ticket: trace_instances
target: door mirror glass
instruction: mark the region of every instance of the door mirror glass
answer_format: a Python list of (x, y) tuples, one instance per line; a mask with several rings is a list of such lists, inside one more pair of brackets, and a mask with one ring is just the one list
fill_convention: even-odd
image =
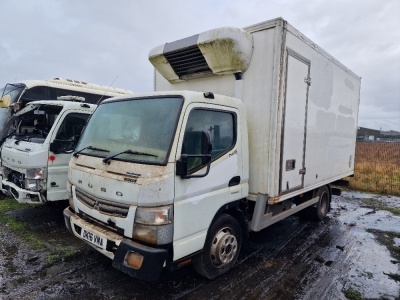
[[(182, 149), (182, 154), (181, 159), (177, 161), (177, 174), (185, 178), (204, 177), (208, 174), (210, 168), (212, 147), (210, 137), (208, 133), (204, 131), (190, 131), (185, 133)], [(189, 175), (199, 170), (206, 166), (207, 168), (204, 173), (196, 175)]]

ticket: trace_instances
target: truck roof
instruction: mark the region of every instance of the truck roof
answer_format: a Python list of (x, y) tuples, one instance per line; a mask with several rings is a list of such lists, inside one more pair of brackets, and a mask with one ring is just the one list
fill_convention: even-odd
[(17, 114), (20, 114), (30, 110), (33, 106), (44, 105), (62, 106), (66, 109), (74, 109), (81, 108), (83, 104), (85, 108), (90, 111), (94, 111), (96, 109), (97, 105), (93, 104), (84, 103), (68, 101), (52, 100), (38, 100), (40, 101), (35, 101), (28, 103), (26, 107), (19, 111), (18, 112)]
[(182, 96), (184, 99), (186, 105), (193, 102), (200, 103), (211, 103), (228, 106), (235, 107), (243, 106), (243, 102), (239, 99), (223, 95), (211, 93), (215, 98), (208, 98), (204, 95), (210, 92), (201, 92), (182, 90), (184, 91), (167, 91), (146, 93), (138, 94), (127, 96), (123, 96), (110, 98), (103, 101), (100, 105), (112, 102), (121, 101), (132, 99), (144, 98), (166, 96)]
[(90, 83), (75, 80), (60, 78), (56, 78), (49, 80), (24, 80), (17, 83), (24, 83), (29, 89), (36, 86), (45, 86), (57, 88), (63, 88), (69, 90), (77, 90), (88, 93), (95, 94), (113, 96), (131, 94), (133, 94), (133, 92), (129, 90), (111, 87)]

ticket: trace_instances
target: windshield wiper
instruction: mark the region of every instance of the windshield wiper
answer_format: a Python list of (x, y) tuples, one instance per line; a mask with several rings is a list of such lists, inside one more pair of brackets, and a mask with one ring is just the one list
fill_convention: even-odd
[(94, 147), (90, 145), (90, 146), (85, 147), (82, 149), (78, 151), (73, 154), (74, 157), (78, 157), (78, 153), (79, 154), (83, 151), (88, 149), (91, 150), (99, 151), (104, 152), (109, 152), (111, 151), (99, 148)]
[(123, 151), (119, 153), (109, 156), (103, 159), (103, 163), (106, 164), (108, 164), (111, 159), (122, 154), (129, 154), (142, 155), (155, 157), (157, 158), (158, 156), (153, 154), (142, 152), (134, 151), (129, 149), (124, 151)]

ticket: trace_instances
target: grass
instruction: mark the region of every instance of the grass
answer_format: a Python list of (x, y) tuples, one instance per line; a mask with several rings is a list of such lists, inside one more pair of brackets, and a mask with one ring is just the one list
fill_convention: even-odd
[(77, 251), (72, 249), (66, 248), (59, 248), (52, 250), (47, 258), (47, 265), (52, 265), (64, 259), (72, 257), (76, 255), (77, 253)]
[(396, 215), (400, 215), (400, 208), (395, 208), (381, 205), (381, 204), (378, 200), (374, 199), (364, 199), (362, 200), (364, 204), (375, 209), (381, 210), (385, 210), (390, 212)]
[(74, 256), (78, 253), (77, 250), (71, 249), (67, 247), (58, 247), (50, 251), (47, 243), (34, 235), (24, 223), (24, 222), (11, 217), (6, 213), (9, 212), (28, 207), (32, 207), (32, 204), (19, 204), (16, 200), (12, 199), (7, 199), (5, 200), (0, 200), (0, 226), (7, 230), (15, 232), (18, 236), (22, 238), (28, 245), (36, 249), (39, 249), (50, 252), (49, 253), (46, 260), (46, 265), (49, 266), (57, 263), (63, 260)]
[(361, 300), (363, 299), (361, 293), (352, 289), (347, 289), (343, 291), (344, 294), (347, 299), (354, 300)]
[(354, 168), (355, 174), (353, 178), (349, 178), (351, 188), (364, 191), (385, 194), (400, 195), (400, 143), (389, 143), (377, 142), (373, 143), (357, 142), (355, 157), (355, 164)]
[(391, 278), (397, 282), (400, 282), (400, 274), (396, 274), (390, 273), (388, 274), (384, 273), (384, 274), (389, 276)]
[(6, 214), (7, 212), (12, 211), (26, 207), (33, 206), (29, 204), (19, 204), (16, 200), (12, 199), (7, 199), (5, 200), (0, 200), (0, 222), (3, 228), (11, 230), (17, 232), (25, 242), (26, 242), (31, 246), (35, 248), (45, 248), (45, 243), (30, 232), (23, 222), (15, 219), (11, 217)]

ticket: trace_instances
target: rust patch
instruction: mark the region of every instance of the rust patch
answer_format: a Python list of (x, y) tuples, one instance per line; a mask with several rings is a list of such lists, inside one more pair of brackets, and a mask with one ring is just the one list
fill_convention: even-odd
[(278, 197), (269, 198), (268, 200), (268, 204), (271, 205), (276, 204), (282, 201), (280, 196), (276, 196)]

